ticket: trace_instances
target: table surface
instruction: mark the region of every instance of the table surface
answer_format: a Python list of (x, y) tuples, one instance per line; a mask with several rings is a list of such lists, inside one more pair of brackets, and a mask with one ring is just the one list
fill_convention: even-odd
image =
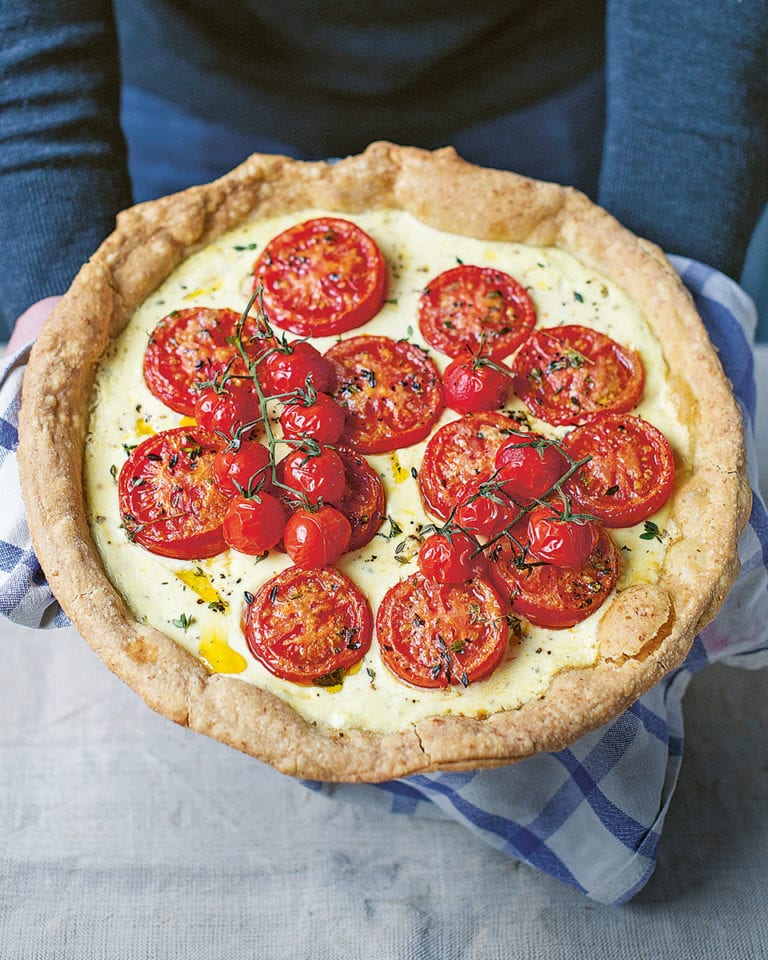
[[(768, 956), (768, 670), (749, 672), (713, 666), (694, 678), (685, 698), (687, 741), (681, 780), (665, 825), (656, 872), (637, 898), (619, 909), (597, 905), (556, 881), (491, 850), (456, 823), (371, 813), (362, 805), (325, 798), (253, 760), (155, 715), (102, 665), (74, 630), (35, 632), (0, 621), (0, 958), (11, 960), (232, 958), (426, 960), (581, 960), (749, 960)], [(758, 378), (762, 408), (768, 411), (768, 353), (763, 350)], [(761, 441), (762, 459), (768, 458), (768, 420)]]

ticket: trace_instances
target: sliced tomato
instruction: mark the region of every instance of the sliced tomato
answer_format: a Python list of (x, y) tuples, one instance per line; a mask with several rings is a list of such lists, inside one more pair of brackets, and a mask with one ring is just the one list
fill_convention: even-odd
[(291, 227), (270, 241), (254, 266), (255, 285), (262, 284), (264, 308), (271, 323), (302, 336), (326, 336), (351, 330), (367, 322), (381, 308), (386, 288), (386, 267), (383, 255), (375, 241), (358, 226), (344, 219), (324, 217), (306, 221)]
[(665, 436), (649, 422), (636, 416), (624, 414), (607, 414), (594, 418), (588, 423), (575, 429), (563, 439), (563, 448), (576, 461), (591, 457), (564, 485), (564, 489), (581, 508), (599, 518), (608, 527), (628, 527), (645, 520), (663, 506), (673, 491), (675, 476), (674, 454)]
[(500, 446), (515, 429), (515, 422), (500, 413), (489, 411), (466, 416), (444, 425), (431, 437), (427, 445), (418, 478), (420, 491), (426, 508), (433, 514), (445, 520), (458, 503), (462, 489), (471, 480), (477, 479), (486, 480), (495, 472), (495, 457)]
[(334, 568), (306, 570), (292, 566), (267, 581), (244, 610), (243, 628), (248, 648), (256, 659), (275, 676), (303, 685), (331, 685), (342, 682), (344, 674), (362, 659), (370, 647), (372, 635), (372, 616), (366, 598), (349, 578)]
[[(230, 372), (240, 375), (247, 373), (234, 345), (230, 341), (240, 320), (240, 314), (232, 310), (198, 307), (175, 311), (158, 322), (151, 335), (144, 357), (144, 378), (151, 392), (175, 411), (192, 417), (198, 394), (197, 384), (213, 380), (231, 364)], [(256, 360), (268, 344), (258, 338), (260, 330), (256, 319), (247, 321), (243, 331), (243, 341), (249, 356)]]
[(394, 585), (385, 595), (377, 611), (376, 629), (383, 662), (396, 676), (418, 687), (443, 688), (450, 684), (466, 686), (489, 675), (501, 661), (508, 642), (508, 626), (502, 602), (491, 584), (480, 578), (461, 584), (435, 583), (416, 573)]
[(594, 613), (605, 601), (617, 582), (620, 571), (619, 553), (607, 531), (601, 527), (599, 536), (587, 560), (579, 567), (563, 567), (537, 561), (527, 554), (528, 538), (528, 521), (527, 516), (511, 530), (517, 544), (505, 538), (488, 550), (491, 574), (501, 594), (509, 598), (514, 612), (534, 625), (558, 629), (573, 626)]
[(332, 396), (348, 413), (344, 442), (362, 453), (381, 453), (409, 446), (425, 438), (443, 409), (442, 387), (438, 369), (422, 349), (406, 341), (396, 341), (388, 337), (364, 335), (337, 342), (325, 354), (335, 367), (336, 383)]
[(577, 324), (536, 330), (519, 350), (512, 363), (514, 374), (514, 390), (536, 417), (555, 425), (581, 424), (597, 412), (627, 412), (641, 399), (644, 386), (644, 368), (639, 355), (632, 349), (621, 345), (610, 337), (595, 330)]
[(425, 339), (438, 350), (452, 357), (462, 356), (468, 347), (473, 353), (483, 349), (495, 357), (500, 358), (511, 354), (522, 341), (526, 339), (536, 322), (536, 310), (525, 288), (509, 275), (493, 268), (462, 264), (440, 274), (430, 281), (420, 298), (418, 312), (420, 329)]
[(356, 550), (370, 542), (381, 525), (386, 516), (386, 507), (384, 487), (378, 474), (363, 457), (354, 452), (351, 448), (338, 447), (337, 452), (344, 463), (346, 482), (344, 495), (338, 507), (350, 522), (352, 532), (348, 550)]
[(218, 490), (214, 480), (214, 460), (221, 447), (218, 437), (196, 426), (160, 432), (146, 439), (133, 450), (120, 471), (118, 482), (119, 507), (123, 526), (131, 540), (158, 555), (181, 559), (200, 559), (218, 554), (226, 548), (222, 527), (230, 499)]

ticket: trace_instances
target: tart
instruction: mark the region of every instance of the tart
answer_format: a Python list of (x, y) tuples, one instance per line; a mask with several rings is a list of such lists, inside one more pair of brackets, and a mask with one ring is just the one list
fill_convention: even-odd
[[(157, 712), (297, 776), (337, 781), (377, 781), (430, 770), (490, 767), (560, 748), (616, 716), (684, 659), (698, 631), (715, 616), (738, 571), (737, 543), (750, 509), (740, 412), (690, 297), (658, 247), (635, 236), (576, 190), (466, 164), (451, 149), (429, 152), (377, 142), (362, 154), (330, 165), (256, 154), (221, 180), (127, 210), (52, 315), (33, 350), (24, 383), (18, 458), (34, 547), (58, 601), (101, 659)], [(537, 459), (523, 470), (525, 490), (510, 479), (533, 451)], [(253, 467), (236, 460), (241, 447), (253, 450)], [(317, 394), (332, 412), (319, 416)]]

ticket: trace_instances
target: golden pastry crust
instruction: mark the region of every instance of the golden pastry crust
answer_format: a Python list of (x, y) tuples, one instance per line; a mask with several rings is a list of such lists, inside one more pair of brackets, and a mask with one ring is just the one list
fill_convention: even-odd
[[(657, 247), (636, 237), (576, 190), (466, 164), (449, 148), (432, 153), (378, 142), (363, 153), (335, 164), (295, 162), (281, 157), (255, 155), (222, 180), (127, 210), (119, 216), (116, 230), (83, 268), (40, 336), (25, 376), (20, 424), (19, 465), (33, 543), (55, 596), (99, 657), (157, 712), (297, 776), (342, 781), (377, 781), (435, 769), (461, 769), (496, 765), (562, 747), (617, 715), (684, 659), (697, 632), (714, 617), (738, 572), (737, 541), (749, 515), (750, 495), (745, 476), (741, 419), (727, 380), (685, 288)], [(643, 311), (661, 342), (682, 417), (694, 442), (690, 460), (679, 470), (671, 517), (676, 533), (656, 584), (636, 584), (614, 597), (601, 612), (598, 661), (593, 667), (560, 672), (541, 699), (479, 719), (437, 716), (388, 735), (328, 728), (307, 722), (276, 696), (234, 678), (213, 674), (162, 632), (138, 622), (106, 576), (90, 533), (83, 493), (83, 456), (95, 366), (136, 309), (187, 256), (244, 222), (311, 207), (350, 213), (376, 208), (402, 208), (434, 228), (474, 237), (558, 247), (616, 282)]]

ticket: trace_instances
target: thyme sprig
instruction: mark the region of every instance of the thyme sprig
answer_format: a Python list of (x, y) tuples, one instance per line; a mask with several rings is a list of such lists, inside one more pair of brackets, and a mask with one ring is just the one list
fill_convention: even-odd
[[(282, 336), (283, 349), (277, 346), (261, 353), (256, 361), (247, 351), (243, 339), (243, 333), (252, 308), (257, 304), (258, 335), (250, 339), (250, 343), (261, 340), (276, 339), (263, 306), (263, 286), (259, 284), (251, 295), (237, 323), (231, 341), (243, 361), (254, 386), (258, 398), (261, 417), (264, 424), (270, 460), (271, 479), (274, 486), (284, 490), (302, 505), (309, 505), (305, 494), (278, 479), (277, 472), (277, 463), (275, 452), (278, 442), (293, 446), (305, 442), (276, 437), (273, 429), (268, 410), (268, 401), (278, 398), (265, 395), (258, 376), (258, 367), (272, 352), (291, 352), (284, 334)], [(291, 391), (291, 396), (295, 395), (296, 391)]]

